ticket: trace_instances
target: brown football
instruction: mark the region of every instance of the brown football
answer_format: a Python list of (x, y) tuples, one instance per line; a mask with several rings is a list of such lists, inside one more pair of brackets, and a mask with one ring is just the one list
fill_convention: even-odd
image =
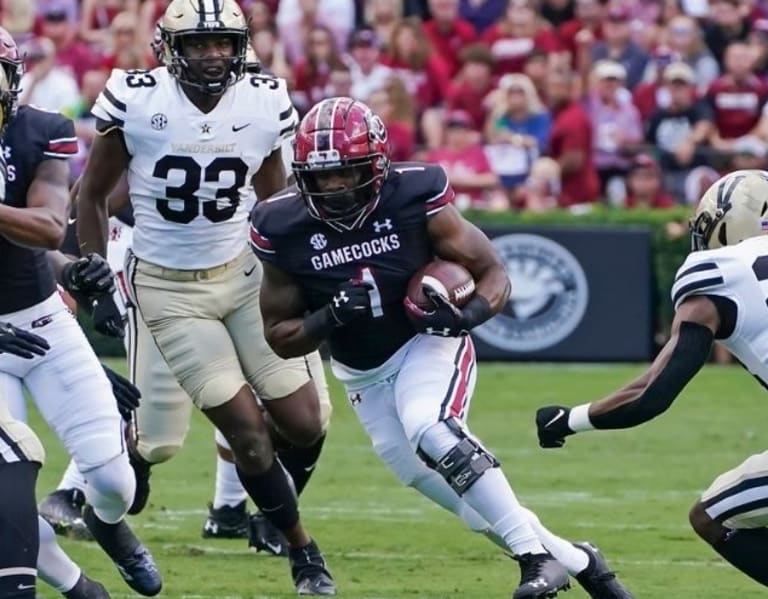
[(441, 260), (436, 260), (429, 263), (417, 271), (409, 281), (407, 292), (408, 298), (419, 307), (426, 310), (432, 310), (433, 304), (424, 292), (424, 287), (428, 287), (445, 297), (455, 306), (461, 308), (471, 299), (475, 291), (475, 283), (471, 274), (468, 270), (459, 264)]

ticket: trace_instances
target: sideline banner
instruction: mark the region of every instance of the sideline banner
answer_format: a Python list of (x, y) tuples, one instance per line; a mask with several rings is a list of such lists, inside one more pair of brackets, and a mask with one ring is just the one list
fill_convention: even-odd
[(500, 314), (472, 331), (479, 360), (595, 361), (647, 361), (653, 358), (654, 324), (652, 310), (653, 287), (650, 232), (642, 227), (558, 227), (505, 228), (483, 227), (499, 253), (510, 277), (512, 293), (509, 301)]

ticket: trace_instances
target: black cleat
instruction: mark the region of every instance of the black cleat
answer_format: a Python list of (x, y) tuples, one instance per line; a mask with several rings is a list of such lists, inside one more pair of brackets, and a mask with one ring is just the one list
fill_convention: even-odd
[(597, 547), (588, 542), (574, 543), (574, 545), (589, 556), (589, 563), (586, 569), (574, 577), (592, 599), (634, 599), (633, 595), (623, 586), (614, 573), (610, 570), (604, 557)]
[(248, 523), (248, 546), (256, 552), (263, 551), (274, 556), (284, 557), (288, 555), (288, 549), (289, 545), (283, 534), (278, 530), (274, 526), (261, 512), (250, 515)]
[(80, 489), (73, 488), (71, 489), (59, 489), (46, 496), (38, 506), (38, 513), (45, 521), (49, 523), (57, 534), (80, 540), (93, 541), (93, 536), (85, 524), (82, 517), (82, 510), (85, 503), (85, 496)]
[(87, 504), (83, 511), (83, 518), (98, 543), (112, 560), (125, 582), (136, 592), (145, 596), (153, 596), (158, 594), (162, 587), (162, 578), (152, 556), (148, 550), (139, 540), (124, 519), (115, 524), (105, 523), (97, 517), (91, 505)]
[(215, 508), (209, 503), (209, 514), (203, 526), (201, 534), (203, 538), (247, 538), (249, 533), (249, 523), (245, 500), (233, 507), (225, 505), (219, 508)]
[(338, 592), (326, 565), (324, 558), (315, 542), (311, 541), (309, 545), (299, 548), (289, 548), (288, 555), (292, 575), (298, 595), (335, 596)]
[(133, 515), (139, 514), (146, 506), (150, 492), (150, 485), (149, 480), (151, 473), (151, 464), (136, 454), (134, 449), (128, 449), (129, 461), (134, 471), (136, 482), (136, 488), (133, 502), (128, 510), (128, 514)]
[(99, 582), (89, 579), (82, 571), (80, 577), (73, 588), (62, 594), (68, 599), (110, 599), (110, 596), (105, 587)]
[(561, 564), (549, 553), (535, 554), (527, 553), (513, 558), (520, 564), (521, 578), (520, 584), (513, 594), (513, 599), (543, 599), (556, 597), (560, 590), (568, 590), (570, 586), (569, 574)]

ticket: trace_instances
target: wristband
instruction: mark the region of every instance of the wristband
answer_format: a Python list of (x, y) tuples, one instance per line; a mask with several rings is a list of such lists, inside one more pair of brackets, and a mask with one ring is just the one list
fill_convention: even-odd
[(594, 430), (595, 428), (589, 417), (589, 410), (590, 404), (583, 404), (570, 409), (568, 425), (571, 430), (578, 433), (579, 432)]
[(316, 340), (325, 340), (338, 325), (331, 312), (328, 306), (326, 306), (310, 314), (304, 318), (303, 324), (306, 335)]
[(488, 300), (483, 295), (475, 295), (462, 310), (461, 322), (463, 327), (468, 330), (488, 320), (493, 314)]

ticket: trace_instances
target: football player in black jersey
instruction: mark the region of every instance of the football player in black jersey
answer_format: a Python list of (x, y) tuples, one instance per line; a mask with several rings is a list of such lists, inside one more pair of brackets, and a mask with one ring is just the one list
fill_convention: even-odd
[[(519, 560), (522, 577), (513, 599), (552, 597), (569, 586), (570, 571), (595, 598), (630, 598), (596, 549), (588, 544), (576, 546), (546, 531), (534, 514), (521, 506), (493, 455), (467, 430), (466, 419), (476, 375), (474, 348), (468, 331), (500, 310), (508, 298), (511, 283), (487, 236), (462, 218), (452, 204), (453, 192), (441, 167), (417, 163), (390, 163), (386, 127), (370, 108), (349, 98), (332, 98), (316, 104), (302, 120), (296, 136), (293, 168), (297, 184), (266, 200), (257, 203), (252, 214), (251, 245), (264, 263), (264, 281), (260, 297), (267, 341), (283, 357), (307, 354), (325, 340), (329, 341), (334, 374), (345, 384), (351, 403), (379, 455), (404, 484), (414, 487), (438, 504), (459, 515), (471, 529), (484, 533)], [(472, 273), (478, 287), (475, 295), (461, 311), (436, 294), (433, 309), (425, 311), (405, 300), (407, 284), (417, 270), (437, 257), (462, 264)]]
[[(671, 292), (676, 311), (669, 339), (652, 364), (640, 377), (600, 400), (572, 407), (556, 405), (542, 407), (537, 411), (536, 420), (540, 445), (547, 448), (563, 447), (568, 436), (591, 430), (631, 428), (652, 420), (666, 411), (707, 361), (715, 341), (727, 349), (764, 387), (768, 387), (768, 332), (766, 328), (768, 293), (765, 282), (768, 277), (768, 224), (765, 215), (768, 210), (768, 171), (742, 170), (730, 173), (714, 183), (703, 196), (690, 223), (693, 251), (679, 269)], [(695, 532), (728, 562), (764, 586), (768, 586), (768, 451), (746, 458), (742, 464), (718, 477), (690, 509), (689, 520)]]
[(0, 209), (0, 320), (33, 332), (46, 340), (51, 348), (43, 355), (26, 360), (0, 353), (0, 377), (7, 402), (16, 404), (23, 403), (23, 387), (28, 388), (43, 416), (88, 478), (86, 520), (95, 537), (115, 563), (126, 582), (139, 593), (152, 596), (161, 590), (161, 579), (151, 556), (125, 523), (124, 516), (133, 496), (135, 483), (122, 440), (121, 420), (108, 378), (78, 325), (61, 300), (46, 253), (59, 247), (65, 233), (68, 207), (69, 157), (78, 150), (72, 122), (59, 114), (42, 111), (30, 106), (16, 107), (22, 63), (14, 40), (7, 31), (0, 29), (0, 64), (9, 87), (1, 95), (1, 103), (9, 121), (3, 140), (3, 152), (8, 163), (6, 198)]

